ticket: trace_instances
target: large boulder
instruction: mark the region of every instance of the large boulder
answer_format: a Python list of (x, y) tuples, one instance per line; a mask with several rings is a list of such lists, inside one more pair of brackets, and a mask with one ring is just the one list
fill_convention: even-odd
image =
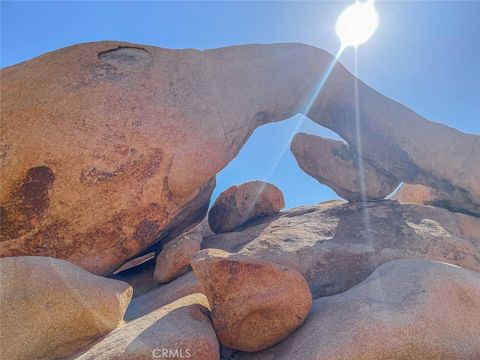
[(278, 263), (299, 271), (306, 278), (314, 297), (326, 296), (344, 291), (365, 279), (376, 267), (389, 260), (404, 258), (418, 258), (446, 262), (480, 272), (480, 218), (429, 206), (409, 204), (400, 204), (396, 201), (384, 200), (367, 203), (347, 203), (339, 201), (333, 201), (314, 206), (307, 206), (289, 210), (275, 216), (254, 221), (232, 233), (220, 234), (204, 238), (202, 248), (219, 248), (232, 252), (237, 252), (260, 259)]
[(302, 324), (310, 309), (312, 302), (312, 298), (306, 281), (298, 272), (276, 264), (260, 261), (240, 255), (233, 255), (218, 249), (208, 249), (200, 252), (195, 256), (192, 262), (193, 271), (200, 282), (203, 292), (207, 297), (211, 307), (213, 324), (217, 335), (222, 344), (230, 348), (247, 351), (256, 351), (267, 348), (283, 340)]
[(335, 131), (355, 149), (361, 145), (363, 155), (372, 165), (402, 181), (429, 185), (449, 192), (454, 202), (474, 213), (480, 213), (480, 167), (476, 166), (480, 152), (479, 138), (427, 121), (407, 108), (383, 96), (356, 79), (339, 62), (335, 65), (319, 96), (305, 109), (306, 101), (333, 60), (331, 55), (317, 48), (300, 44), (248, 45), (203, 51), (166, 49), (122, 42), (96, 42), (68, 47), (1, 70), (1, 116), (0, 171), (3, 177), (0, 192), (0, 215), (2, 219), (0, 256), (39, 255), (66, 259), (98, 274), (109, 274), (128, 260), (148, 250), (164, 236), (177, 236), (205, 216), (214, 182), (214, 177), (238, 152), (255, 128), (266, 123), (282, 120), (302, 112), (318, 123)]
[(367, 160), (363, 159), (351, 148), (340, 141), (302, 133), (297, 133), (291, 143), (291, 150), (300, 168), (320, 182), (330, 187), (341, 197), (349, 201), (362, 201), (383, 199), (397, 188), (399, 181), (390, 175), (384, 173), (375, 167)]
[(146, 360), (166, 358), (178, 359), (183, 358), (194, 360), (219, 360), (219, 344), (210, 320), (207, 300), (203, 294), (193, 294), (177, 300), (133, 321), (115, 330), (99, 342), (78, 355), (75, 359), (80, 360)]
[(253, 181), (237, 186), (232, 186), (220, 194), (212, 206), (208, 214), (208, 222), (212, 230), (216, 233), (222, 233), (231, 231), (250, 220), (267, 215), (271, 215), (279, 212), (285, 205), (282, 192), (275, 185), (260, 181)]
[(176, 278), (184, 273), (189, 269), (192, 258), (200, 249), (202, 240), (202, 235), (198, 232), (187, 232), (167, 243), (162, 249), (156, 259), (156, 264), (154, 274), (155, 281), (159, 283), (166, 283)]
[(412, 359), (433, 360), (474, 360), (480, 358), (480, 277), (479, 273), (442, 263), (410, 260), (399, 260), (385, 263), (359, 285), (341, 294), (316, 300), (311, 313), (302, 327), (290, 337), (280, 344), (266, 351), (254, 354), (235, 354), (234, 359), (254, 360), (329, 360), (336, 359), (381, 360), (385, 359), (396, 360)]
[(131, 286), (123, 282), (104, 278), (90, 273), (63, 260), (43, 257), (15, 257), (0, 259), (0, 282), (1, 286), (0, 297), (0, 321), (1, 325), (0, 348), (0, 358), (12, 360), (19, 359), (53, 359), (62, 358), (79, 350), (79, 348), (111, 331), (121, 324), (126, 309), (132, 294)]

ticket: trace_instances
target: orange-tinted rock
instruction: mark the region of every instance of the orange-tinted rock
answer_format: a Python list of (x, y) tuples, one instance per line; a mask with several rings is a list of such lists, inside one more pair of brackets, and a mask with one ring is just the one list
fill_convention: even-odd
[[(0, 170), (2, 174), (0, 193), (0, 215), (2, 219), (0, 256), (41, 255), (66, 259), (98, 274), (109, 274), (125, 262), (147, 251), (164, 236), (178, 235), (205, 216), (213, 184), (213, 177), (233, 159), (255, 128), (266, 123), (283, 120), (305, 110), (305, 101), (331, 63), (332, 55), (314, 47), (298, 44), (248, 45), (203, 51), (175, 50), (118, 42), (97, 42), (68, 47), (1, 70), (1, 109)], [(319, 97), (313, 103), (307, 114), (311, 119), (335, 131), (355, 149), (358, 141), (357, 127), (361, 130), (363, 156), (374, 166), (404, 182), (421, 183), (450, 192), (454, 203), (474, 213), (480, 213), (480, 167), (476, 166), (480, 152), (479, 138), (427, 121), (408, 109), (376, 92), (361, 82), (355, 87), (355, 78), (340, 64), (336, 64)], [(355, 117), (357, 106), (361, 124), (356, 125)]]
[(393, 177), (383, 173), (372, 165), (366, 160), (358, 157), (357, 153), (340, 141), (320, 137), (303, 133), (297, 133), (293, 139), (291, 145), (291, 150), (295, 157), (297, 162), (301, 169), (321, 183), (326, 185), (333, 189), (340, 196), (349, 201), (360, 201), (377, 200), (382, 199), (394, 191), (400, 182)]
[(279, 342), (288, 336), (300, 326), (309, 312), (312, 302), (311, 294), (305, 279), (298, 272), (279, 265), (246, 257), (242, 255), (233, 255), (218, 249), (207, 249), (197, 253), (192, 262), (193, 269), (208, 299), (212, 313), (212, 319), (217, 336), (223, 345), (230, 348), (247, 351), (256, 351), (267, 348)]
[(208, 220), (210, 227), (215, 233), (219, 233), (231, 231), (250, 220), (267, 215), (271, 215), (279, 212), (285, 205), (282, 192), (275, 185), (260, 181), (253, 181), (237, 186), (232, 186), (220, 194), (211, 208), (208, 214)]
[(167, 243), (161, 251), (156, 260), (154, 275), (155, 282), (162, 283), (168, 282), (183, 274), (189, 269), (192, 258), (200, 249), (202, 240), (202, 235), (198, 232), (188, 232)]

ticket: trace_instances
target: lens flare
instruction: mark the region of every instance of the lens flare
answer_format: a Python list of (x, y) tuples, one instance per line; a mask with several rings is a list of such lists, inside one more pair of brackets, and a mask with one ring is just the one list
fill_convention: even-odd
[(355, 3), (349, 6), (342, 12), (337, 21), (336, 26), (336, 32), (342, 43), (342, 47), (353, 46), (357, 46), (367, 41), (372, 35), (378, 27), (378, 16), (375, 10), (373, 0), (369, 0), (365, 2), (360, 2), (357, 0)]

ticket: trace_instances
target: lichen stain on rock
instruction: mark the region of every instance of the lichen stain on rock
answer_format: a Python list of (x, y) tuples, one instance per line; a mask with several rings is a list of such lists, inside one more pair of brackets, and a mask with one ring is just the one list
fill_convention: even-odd
[(55, 179), (55, 176), (52, 170), (48, 166), (31, 167), (27, 172), (27, 174), (19, 190), (22, 202), (23, 211), (29, 218), (42, 216), (49, 206), (49, 201), (48, 192), (52, 185)]
[(49, 192), (55, 180), (54, 172), (47, 166), (38, 166), (29, 169), (20, 184), (11, 191), (10, 200), (2, 204), (0, 213), (1, 227), (0, 232), (2, 241), (8, 240), (20, 236), (26, 232), (31, 230), (34, 225), (44, 218), (50, 205)]

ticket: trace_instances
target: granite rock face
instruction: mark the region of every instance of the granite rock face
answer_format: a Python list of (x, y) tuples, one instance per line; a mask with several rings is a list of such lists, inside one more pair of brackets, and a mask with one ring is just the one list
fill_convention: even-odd
[[(358, 85), (359, 123), (355, 122), (354, 77), (340, 64), (336, 64), (322, 92), (309, 109), (304, 108), (306, 100), (333, 59), (331, 55), (314, 47), (298, 44), (248, 45), (202, 51), (190, 50), (173, 50), (121, 42), (96, 42), (67, 47), (2, 70), (0, 168), (3, 177), (0, 195), (0, 215), (2, 219), (0, 256), (39, 255), (66, 259), (96, 274), (110, 274), (128, 260), (146, 252), (165, 236), (176, 237), (204, 217), (214, 184), (214, 176), (234, 158), (255, 128), (266, 123), (283, 120), (303, 111), (314, 121), (336, 132), (354, 149), (360, 144), (363, 157), (384, 173), (407, 183), (419, 183), (448, 192), (454, 205), (480, 215), (480, 167), (476, 166), (480, 152), (480, 138), (426, 120), (407, 108), (383, 96), (359, 81)], [(361, 133), (361, 144), (358, 139), (357, 128)]]
[(314, 297), (328, 296), (344, 291), (361, 282), (377, 267), (383, 263), (394, 259), (415, 258), (446, 262), (480, 272), (480, 218), (429, 206), (408, 204), (400, 204), (395, 201), (385, 200), (368, 203), (347, 203), (339, 201), (333, 201), (314, 206), (305, 206), (289, 210), (275, 216), (251, 222), (233, 232), (210, 236), (203, 240), (202, 248), (217, 248), (284, 265), (301, 273), (307, 281)]
[(359, 201), (378, 200), (384, 198), (395, 190), (399, 184), (398, 180), (391, 176), (383, 173), (366, 160), (359, 157), (357, 153), (340, 141), (320, 137), (303, 133), (297, 133), (293, 139), (291, 145), (291, 150), (294, 155), (297, 162), (301, 169), (321, 183), (326, 185), (333, 189), (340, 197), (352, 202)]
[(233, 255), (218, 249), (210, 249), (199, 252), (192, 261), (193, 270), (201, 285), (203, 291), (207, 297), (212, 311), (212, 318), (216, 334), (223, 345), (235, 349), (247, 351), (258, 351), (269, 347), (283, 340), (302, 324), (311, 307), (312, 299), (308, 286), (304, 278), (298, 272), (279, 265), (246, 257), (241, 255)]
[(341, 294), (316, 300), (308, 319), (300, 329), (282, 343), (263, 352), (252, 354), (236, 354), (235, 359), (250, 360), (297, 360), (320, 360), (343, 359), (374, 360), (390, 359), (395, 360), (411, 359), (434, 360), (472, 360), (480, 358), (480, 342), (478, 336), (480, 332), (480, 277), (479, 273), (442, 263), (412, 260), (397, 260), (383, 264), (361, 284)]
[(209, 211), (208, 216), (208, 221), (211, 229), (216, 233), (222, 233), (231, 231), (250, 220), (267, 215), (271, 215), (279, 212), (285, 205), (282, 192), (275, 185), (260, 181), (253, 181), (237, 186), (232, 186), (220, 194)]
[(88, 343), (98, 339), (121, 324), (123, 316), (132, 296), (132, 288), (126, 283), (116, 280), (108, 279), (89, 273), (83, 269), (59, 259), (27, 256), (27, 257), (0, 258), (0, 321), (1, 325), (0, 348), (0, 358), (12, 360), (19, 359), (59, 359), (72, 354)]

